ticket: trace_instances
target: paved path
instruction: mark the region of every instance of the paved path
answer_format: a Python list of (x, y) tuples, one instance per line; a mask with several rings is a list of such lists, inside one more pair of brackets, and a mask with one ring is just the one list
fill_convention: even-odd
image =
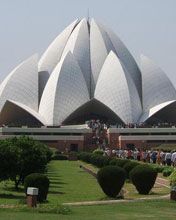
[(96, 201), (87, 201), (79, 202), (67, 203), (63, 203), (63, 205), (72, 206), (77, 206), (92, 205), (102, 205), (109, 204), (124, 203), (135, 202), (139, 201), (152, 200), (164, 199), (168, 199), (170, 195), (169, 194), (167, 195), (155, 197), (146, 197), (134, 199), (126, 199), (112, 200)]
[(157, 177), (156, 182), (156, 184), (161, 185), (165, 187), (170, 188), (169, 180), (167, 180), (163, 178)]

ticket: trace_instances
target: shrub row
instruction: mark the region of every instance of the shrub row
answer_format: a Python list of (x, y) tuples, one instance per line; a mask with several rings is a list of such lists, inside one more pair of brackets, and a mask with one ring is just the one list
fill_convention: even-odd
[(57, 154), (53, 156), (52, 159), (53, 160), (68, 160), (68, 157), (65, 155), (59, 154)]
[(175, 169), (169, 177), (171, 185), (172, 186), (176, 186), (176, 171)]
[(135, 161), (130, 161), (126, 163), (125, 163), (123, 167), (126, 172), (127, 177), (126, 175), (127, 179), (129, 179), (129, 175), (132, 170), (137, 166), (139, 165), (139, 163)]
[(156, 169), (154, 170), (158, 173), (162, 173), (165, 168), (165, 166), (161, 166), (157, 164), (149, 164), (149, 166), (150, 166), (154, 169)]
[(97, 149), (93, 151), (93, 154), (103, 155), (104, 153), (104, 151), (100, 149)]
[(162, 172), (163, 176), (166, 177), (170, 176), (174, 170), (174, 168), (172, 167), (165, 167)]
[(140, 194), (148, 194), (152, 188), (156, 180), (157, 174), (160, 171), (158, 167), (153, 167), (149, 165), (145, 164), (139, 164), (141, 163), (135, 161), (131, 161), (127, 159), (112, 159), (106, 156), (103, 156), (99, 154), (83, 152), (78, 155), (78, 159), (88, 163), (90, 163), (102, 169), (98, 170), (97, 177), (98, 182), (102, 189), (105, 194), (111, 197), (116, 197), (119, 193), (124, 184), (125, 179), (128, 177), (135, 186), (137, 190)]
[(127, 159), (113, 159), (110, 161), (110, 165), (115, 165), (121, 167), (122, 167), (127, 163), (130, 161)]
[(111, 158), (107, 156), (104, 156), (98, 153), (99, 154), (95, 153), (82, 152), (78, 154), (78, 159), (88, 163), (90, 163), (100, 168), (104, 166), (110, 165), (114, 166), (114, 165), (119, 167), (123, 167), (125, 164), (131, 162), (127, 159), (119, 159)]
[[(124, 184), (127, 174), (124, 168), (119, 167), (114, 165), (110, 165), (104, 167), (99, 170), (97, 174), (97, 178), (98, 182), (102, 189), (104, 193), (110, 197), (117, 197)], [(148, 165), (144, 164), (141, 165), (132, 163), (127, 163), (125, 168), (129, 167), (133, 167), (129, 173), (130, 179), (136, 188), (140, 195), (141, 194), (148, 194), (154, 185), (155, 181), (156, 181), (157, 173), (155, 169)], [(135, 167), (132, 166), (136, 165), (135, 166)]]

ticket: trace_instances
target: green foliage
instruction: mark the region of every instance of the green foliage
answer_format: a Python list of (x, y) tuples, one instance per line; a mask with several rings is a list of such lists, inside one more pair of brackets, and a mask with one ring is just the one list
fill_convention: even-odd
[(48, 177), (43, 174), (37, 173), (33, 173), (25, 177), (24, 184), (24, 188), (26, 193), (27, 192), (27, 188), (30, 187), (35, 187), (39, 189), (39, 193), (37, 197), (37, 200), (40, 202), (42, 202), (46, 200), (47, 198), (48, 191), (49, 189), (49, 185), (50, 181), (49, 181)]
[(90, 163), (90, 159), (92, 155), (92, 153), (84, 152), (82, 152), (78, 154), (78, 159), (88, 163)]
[(156, 164), (150, 164), (151, 167), (155, 169), (157, 173), (162, 173), (165, 168), (165, 166), (163, 166)]
[(137, 166), (131, 170), (130, 175), (129, 173), (130, 179), (135, 186), (139, 194), (148, 194), (154, 185), (154, 184), (156, 180), (157, 175), (157, 171), (155, 169), (148, 165), (139, 165)]
[(55, 154), (52, 158), (52, 160), (68, 160), (68, 157), (66, 155), (58, 154), (56, 156)]
[(162, 175), (163, 173), (163, 176), (167, 177), (171, 175), (171, 174), (174, 170), (174, 168), (172, 167), (165, 167), (163, 170)]
[(171, 186), (176, 186), (176, 171), (175, 169), (173, 173), (172, 171), (172, 173), (169, 177), (170, 182)]
[(153, 148), (151, 149), (155, 150), (159, 150), (167, 152), (174, 151), (176, 150), (176, 144), (166, 143), (164, 143), (160, 145)]
[(5, 180), (10, 179), (15, 182), (15, 187), (17, 190), (20, 183), (24, 183), (24, 178), (31, 173), (37, 172), (42, 173), (46, 171), (46, 167), (47, 163), (51, 160), (52, 152), (47, 146), (43, 144), (28, 137), (22, 136), (23, 137), (16, 138), (12, 138), (0, 141), (0, 180)]
[(114, 158), (110, 160), (109, 165), (114, 165), (112, 166), (116, 165), (116, 163), (117, 159)]
[(59, 214), (66, 215), (71, 214), (71, 209), (69, 207), (61, 205), (56, 205), (58, 206), (40, 206), (35, 209), (36, 212), (39, 213), (50, 213)]
[(100, 168), (103, 168), (101, 167), (105, 166), (109, 165), (110, 158), (109, 157), (95, 154), (92, 154), (91, 158), (90, 159), (90, 163)]
[(93, 154), (102, 155), (104, 154), (104, 151), (100, 149), (95, 149), (93, 152)]
[(127, 176), (128, 180), (129, 178), (129, 174), (131, 170), (135, 167), (139, 165), (139, 163), (135, 161), (130, 161), (126, 163), (125, 163), (123, 167), (125, 169)]
[(126, 173), (124, 169), (116, 166), (107, 166), (105, 167), (104, 167), (98, 171), (97, 176), (98, 183), (99, 183), (103, 191), (107, 196), (115, 198), (119, 193), (124, 184), (126, 176)]
[(110, 161), (110, 165), (115, 165), (121, 167), (122, 167), (127, 163), (130, 161), (127, 159), (113, 159)]

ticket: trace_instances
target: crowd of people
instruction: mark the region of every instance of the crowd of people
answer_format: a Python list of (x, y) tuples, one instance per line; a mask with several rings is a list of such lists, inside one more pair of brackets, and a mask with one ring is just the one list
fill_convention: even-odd
[(112, 155), (123, 159), (131, 159), (135, 160), (140, 161), (157, 164), (161, 165), (165, 165), (172, 166), (176, 167), (176, 151), (169, 152), (165, 152), (161, 150), (141, 150), (137, 149), (133, 150), (122, 150), (124, 149), (113, 150), (106, 148), (104, 152), (105, 155), (112, 156)]
[(174, 123), (166, 123), (168, 122), (149, 124), (145, 123), (141, 122), (143, 123), (137, 123), (121, 124), (117, 124), (116, 127), (119, 128), (175, 128), (176, 126), (176, 124)]

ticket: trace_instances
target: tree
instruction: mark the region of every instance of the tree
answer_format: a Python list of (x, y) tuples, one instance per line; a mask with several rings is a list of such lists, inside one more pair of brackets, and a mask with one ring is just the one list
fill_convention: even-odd
[(50, 161), (52, 155), (52, 151), (45, 145), (28, 137), (22, 136), (23, 137), (16, 138), (16, 137), (0, 141), (0, 180), (5, 180), (9, 179), (15, 182), (15, 187), (17, 190), (20, 183), (24, 184), (24, 178), (31, 173), (43, 173), (46, 171), (46, 167), (47, 163)]

